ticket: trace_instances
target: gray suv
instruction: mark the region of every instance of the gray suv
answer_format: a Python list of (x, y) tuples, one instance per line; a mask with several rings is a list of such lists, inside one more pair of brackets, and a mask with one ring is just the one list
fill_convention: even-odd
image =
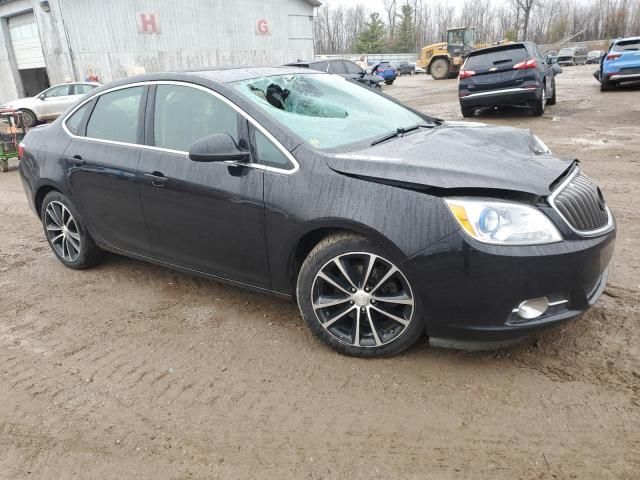
[(587, 58), (588, 52), (587, 48), (579, 47), (570, 47), (561, 49), (558, 55), (558, 63), (561, 65), (585, 65), (587, 62)]

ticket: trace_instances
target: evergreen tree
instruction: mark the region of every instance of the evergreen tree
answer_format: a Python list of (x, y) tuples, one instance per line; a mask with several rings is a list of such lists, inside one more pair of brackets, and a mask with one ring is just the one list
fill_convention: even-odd
[(396, 29), (396, 35), (395, 50), (401, 53), (414, 52), (416, 49), (416, 39), (414, 21), (414, 10), (412, 6), (406, 3), (401, 8), (401, 12), (399, 15), (400, 21)]
[(358, 53), (382, 53), (384, 49), (384, 43), (385, 27), (378, 13), (371, 13), (369, 21), (365, 23), (365, 25), (357, 40), (357, 49)]

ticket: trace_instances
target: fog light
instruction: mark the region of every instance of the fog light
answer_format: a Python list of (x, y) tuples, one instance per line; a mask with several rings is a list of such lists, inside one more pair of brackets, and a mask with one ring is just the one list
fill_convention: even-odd
[(531, 299), (524, 301), (518, 305), (517, 309), (513, 309), (521, 318), (529, 320), (534, 319), (539, 317), (545, 313), (549, 306), (549, 302), (547, 297), (541, 297), (539, 298)]

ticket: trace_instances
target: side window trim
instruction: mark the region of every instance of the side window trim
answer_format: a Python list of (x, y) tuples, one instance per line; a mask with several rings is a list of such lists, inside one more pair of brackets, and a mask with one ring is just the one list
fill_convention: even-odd
[[(284, 174), (293, 174), (299, 170), (299, 163), (287, 149), (268, 131), (256, 120), (248, 113), (218, 92), (208, 87), (183, 81), (173, 80), (150, 80), (148, 81), (138, 82), (112, 88), (105, 90), (82, 102), (66, 115), (62, 122), (63, 130), (72, 138), (78, 138), (84, 140), (98, 142), (132, 146), (184, 154), (185, 156), (189, 152), (170, 150), (145, 144), (147, 143), (136, 144), (91, 138), (74, 134), (66, 127), (66, 122), (78, 109), (83, 107), (86, 103), (95, 102), (91, 109), (92, 113), (98, 98), (103, 95), (113, 91), (139, 86), (151, 87), (157, 85), (182, 85), (203, 90), (219, 99), (235, 110), (239, 115), (245, 118), (250, 125), (259, 130), (285, 155), (293, 165), (293, 169), (285, 169), (272, 167), (268, 167), (258, 164), (252, 164), (253, 167)], [(86, 124), (91, 115), (87, 115), (84, 122), (85, 136), (86, 134)], [(145, 107), (146, 109), (146, 98), (144, 98)]]
[[(157, 86), (163, 83), (149, 84), (147, 98), (146, 109), (144, 122), (145, 126), (144, 145), (153, 148), (161, 149), (183, 154), (188, 155), (188, 151), (175, 150), (155, 146), (155, 107)], [(244, 144), (250, 144), (249, 138), (247, 133), (248, 129), (246, 125), (247, 121), (246, 117), (233, 108), (236, 113), (237, 128), (238, 134), (238, 144), (242, 149)], [(200, 90), (197, 88), (188, 84), (180, 84), (180, 86)], [(252, 154), (250, 163), (254, 163)], [(214, 95), (218, 99), (220, 98)]]
[[(248, 125), (249, 131), (250, 149), (252, 160), (255, 164), (264, 168), (268, 170), (272, 169), (283, 170), (287, 170), (287, 168), (284, 168), (273, 166), (273, 164), (269, 164), (261, 159), (258, 150), (258, 144), (256, 136), (256, 131), (263, 133), (257, 128), (253, 125)], [(269, 142), (277, 148), (277, 144), (275, 143), (265, 135), (263, 135), (267, 140)], [(288, 167), (293, 166), (289, 158), (283, 155), (288, 161)]]
[(88, 122), (90, 118), (97, 103), (97, 97), (94, 97), (90, 102), (88, 102), (89, 106), (84, 116), (80, 126), (78, 135), (82, 137), (86, 138), (86, 131)]
[(144, 122), (145, 126), (145, 130), (144, 145), (149, 146), (154, 146), (154, 124), (155, 96), (157, 88), (157, 85), (153, 84), (149, 86), (147, 93), (147, 99), (145, 107), (145, 118)]

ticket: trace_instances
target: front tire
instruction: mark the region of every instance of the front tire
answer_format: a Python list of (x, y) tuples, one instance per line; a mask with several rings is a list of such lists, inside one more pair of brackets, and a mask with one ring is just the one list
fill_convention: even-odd
[(34, 113), (29, 110), (17, 110), (20, 115), (22, 119), (23, 126), (24, 126), (28, 128), (33, 127), (38, 122), (37, 118)]
[(431, 65), (429, 71), (432, 77), (436, 80), (440, 80), (448, 78), (449, 73), (450, 65), (448, 61), (442, 58), (437, 58), (439, 59), (434, 60)]
[(420, 306), (408, 280), (400, 268), (400, 262), (385, 250), (373, 242), (357, 234), (343, 233), (330, 236), (321, 241), (309, 254), (302, 266), (297, 281), (297, 299), (301, 314), (313, 333), (325, 343), (340, 353), (360, 357), (382, 357), (397, 354), (412, 346), (425, 333)]
[(96, 265), (102, 258), (102, 252), (91, 237), (72, 202), (60, 192), (52, 191), (46, 195), (41, 207), (41, 219), (45, 235), (52, 250), (58, 259), (66, 266), (73, 269), (83, 269)]

